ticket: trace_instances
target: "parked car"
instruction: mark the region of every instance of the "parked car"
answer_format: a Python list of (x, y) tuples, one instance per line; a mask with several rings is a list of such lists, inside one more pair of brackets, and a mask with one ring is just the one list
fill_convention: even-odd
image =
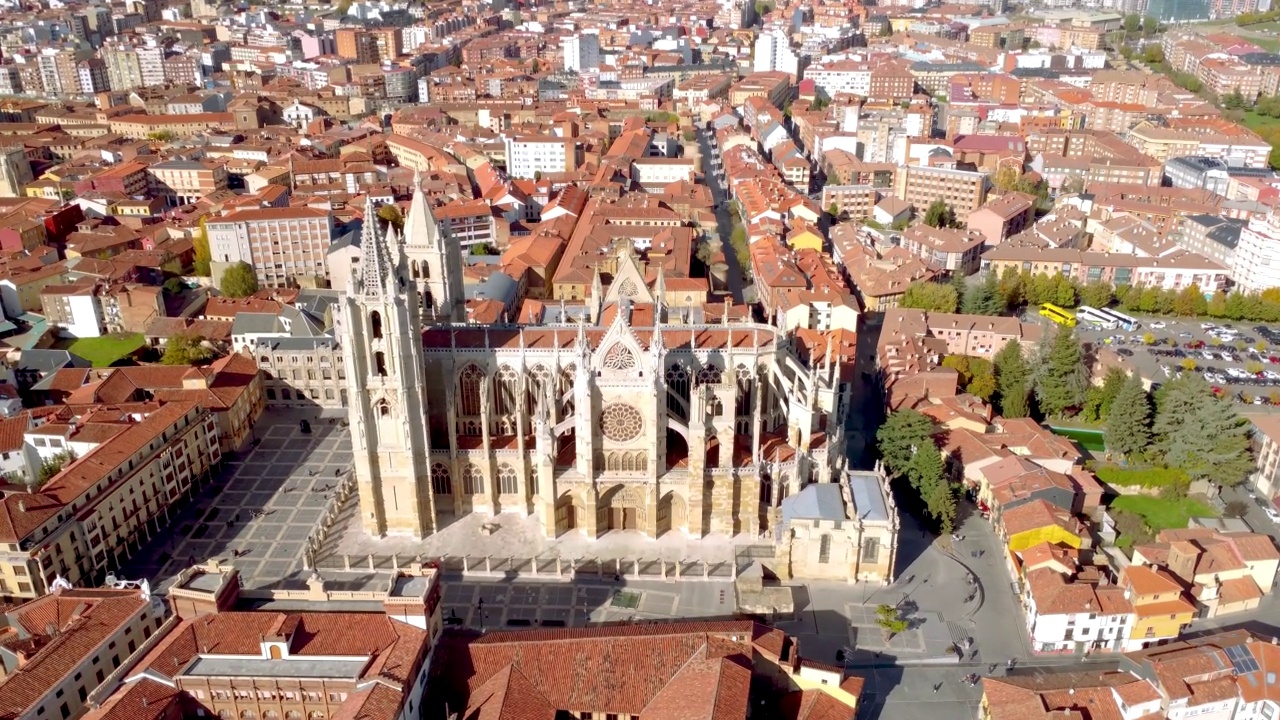
[(1156, 321), (1149, 324), (1150, 329), (1162, 329), (1166, 328), (1166, 323), (1160, 321)]
[(1264, 507), (1264, 511), (1269, 519), (1274, 523), (1280, 523), (1280, 513), (1274, 507), (1268, 506)]

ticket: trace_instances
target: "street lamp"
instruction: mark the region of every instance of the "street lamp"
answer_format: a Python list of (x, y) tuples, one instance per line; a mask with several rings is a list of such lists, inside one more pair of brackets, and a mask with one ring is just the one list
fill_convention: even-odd
[(479, 617), (480, 628), (483, 632), (484, 626), (484, 601), (482, 597), (478, 599), (477, 610)]

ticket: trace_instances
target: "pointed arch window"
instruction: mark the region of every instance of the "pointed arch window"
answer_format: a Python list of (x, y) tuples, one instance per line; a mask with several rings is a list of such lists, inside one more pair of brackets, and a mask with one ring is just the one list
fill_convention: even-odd
[(381, 339), (383, 336), (382, 319), (380, 314), (377, 310), (370, 313), (370, 323), (371, 337), (374, 339)]
[(427, 280), (431, 279), (430, 264), (424, 260), (420, 261), (422, 278)]
[(627, 278), (620, 284), (618, 295), (622, 297), (633, 298), (637, 297), (639, 293), (637, 286), (631, 278)]
[(496, 375), (495, 392), (495, 408), (498, 415), (503, 416), (509, 416), (517, 413), (517, 401), (519, 385), (519, 374), (508, 365), (502, 365)]
[(431, 469), (431, 482), (433, 494), (438, 495), (452, 495), (452, 485), (450, 472), (447, 466), (442, 463), (435, 463)]
[(518, 494), (519, 492), (517, 472), (509, 465), (504, 463), (499, 466), (498, 473), (498, 480), (501, 494)]
[(462, 416), (481, 416), (481, 394), (484, 390), (485, 372), (475, 365), (468, 365), (462, 372), (460, 378), (461, 412)]
[(376, 375), (383, 377), (387, 377), (387, 369), (385, 355), (383, 351), (376, 351), (374, 354), (374, 367)]
[(475, 465), (468, 465), (463, 472), (464, 493), (475, 495), (484, 493), (484, 479), (483, 474), (479, 467)]
[(688, 371), (682, 365), (673, 365), (666, 371), (666, 377), (668, 392), (668, 409), (675, 413), (680, 417), (687, 417), (688, 407), (690, 396), (690, 380)]

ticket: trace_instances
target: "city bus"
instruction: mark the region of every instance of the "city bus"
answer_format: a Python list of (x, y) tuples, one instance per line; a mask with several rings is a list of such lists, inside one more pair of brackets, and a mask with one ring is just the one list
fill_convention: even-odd
[(1118, 324), (1116, 320), (1106, 313), (1090, 306), (1080, 306), (1076, 311), (1076, 315), (1077, 319), (1105, 329), (1112, 330), (1116, 328)]
[(1115, 310), (1103, 308), (1100, 312), (1109, 317), (1121, 328), (1128, 332), (1132, 332), (1140, 327), (1140, 323), (1134, 318)]
[(1048, 303), (1044, 303), (1041, 307), (1039, 314), (1049, 319), (1058, 324), (1068, 327), (1075, 327), (1077, 323), (1076, 317), (1068, 311), (1055, 305)]

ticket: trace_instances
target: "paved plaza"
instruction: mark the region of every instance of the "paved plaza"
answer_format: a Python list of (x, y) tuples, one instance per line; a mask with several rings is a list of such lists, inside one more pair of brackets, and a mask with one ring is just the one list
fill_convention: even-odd
[(567, 581), (521, 579), (506, 581), (449, 579), (444, 583), (442, 611), (450, 624), (475, 628), (548, 627), (579, 627), (589, 624), (620, 622), (668, 620), (678, 618), (733, 617), (733, 585), (726, 581), (668, 583), (624, 580), (618, 582), (589, 580)]
[[(162, 592), (174, 577), (191, 564), (214, 558), (233, 564), (240, 572), (242, 585), (249, 590), (272, 587), (303, 588), (310, 573), (303, 570), (303, 548), (349, 470), (352, 458), (347, 430), (336, 420), (320, 419), (313, 413), (268, 412), (255, 427), (256, 445), (243, 454), (226, 456), (222, 468), (192, 502), (175, 517), (169, 534), (158, 537), (134, 555), (119, 573), (130, 579), (148, 578)], [(299, 419), (309, 420), (312, 431), (306, 435), (299, 430)]]

